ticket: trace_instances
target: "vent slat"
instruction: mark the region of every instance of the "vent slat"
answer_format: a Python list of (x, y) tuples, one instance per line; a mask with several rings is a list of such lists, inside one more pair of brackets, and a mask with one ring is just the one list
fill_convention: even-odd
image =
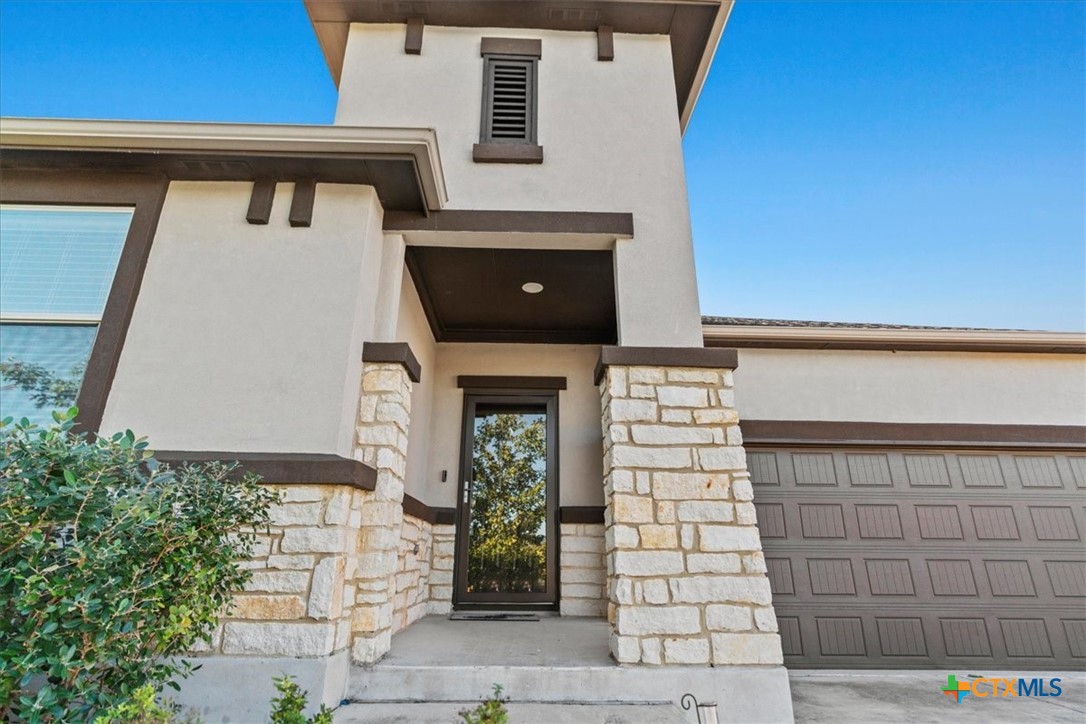
[(484, 124), (486, 137), (503, 141), (534, 140), (532, 109), (533, 105), (534, 65), (528, 61), (497, 59), (490, 59), (487, 73), (488, 96), (486, 110), (489, 115)]

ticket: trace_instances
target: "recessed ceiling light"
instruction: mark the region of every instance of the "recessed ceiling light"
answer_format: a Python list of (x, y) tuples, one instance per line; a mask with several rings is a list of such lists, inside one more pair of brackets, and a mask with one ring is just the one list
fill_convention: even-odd
[(537, 282), (527, 282), (521, 287), (524, 292), (530, 294), (537, 294), (543, 291), (544, 288), (543, 285)]

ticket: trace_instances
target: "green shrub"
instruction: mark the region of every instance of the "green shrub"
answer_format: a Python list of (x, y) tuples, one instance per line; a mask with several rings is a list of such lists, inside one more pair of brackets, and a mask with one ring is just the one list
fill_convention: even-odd
[(473, 710), (461, 710), (459, 714), (466, 724), (508, 724), (508, 713), (504, 705), (506, 699), (501, 698), (503, 687), (498, 684), (494, 684), (492, 697), (484, 700)]
[(272, 709), (270, 717), (271, 724), (332, 724), (332, 711), (322, 703), (319, 711), (311, 718), (306, 718), (303, 712), (307, 705), (308, 691), (302, 691), (296, 682), (289, 675), (273, 679), (276, 689), (280, 692), (280, 696), (271, 700)]
[(250, 576), (237, 562), (251, 556), (259, 529), (267, 527), (269, 507), (278, 497), (251, 475), (240, 476), (234, 467), (211, 463), (170, 470), (153, 460), (145, 442), (128, 432), (94, 440), (73, 431), (76, 409), (54, 414), (58, 424), (47, 429), (8, 419), (0, 423), (0, 716), (33, 722), (90, 720), (146, 698), (148, 685), (154, 694), (191, 672), (192, 666), (177, 656), (210, 638), (219, 613)]

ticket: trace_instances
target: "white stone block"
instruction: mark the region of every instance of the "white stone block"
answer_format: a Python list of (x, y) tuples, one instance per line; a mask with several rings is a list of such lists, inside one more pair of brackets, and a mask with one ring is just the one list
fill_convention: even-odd
[(691, 573), (740, 573), (742, 569), (740, 555), (733, 553), (712, 553), (708, 554), (687, 554), (687, 570)]
[(736, 517), (737, 522), (742, 525), (756, 525), (758, 521), (755, 507), (753, 503), (747, 502), (742, 503), (737, 503), (735, 507)]
[(765, 632), (778, 632), (778, 623), (776, 618), (774, 609), (771, 607), (760, 607), (754, 609), (754, 618), (758, 629)]
[(691, 411), (682, 409), (664, 409), (660, 411), (660, 418), (661, 422), (668, 423), (691, 424), (694, 419)]
[(615, 569), (618, 575), (629, 576), (665, 576), (680, 573), (684, 571), (683, 554), (677, 551), (626, 551), (618, 550), (613, 555)]
[(264, 655), (300, 657), (324, 656), (332, 653), (335, 640), (335, 626), (330, 623), (289, 623), (283, 622), (265, 623), (229, 622), (225, 625), (223, 639), (223, 653), (230, 654)]
[(667, 634), (678, 635), (699, 633), (701, 629), (700, 617), (698, 608), (693, 606), (622, 606), (617, 613), (616, 630), (623, 635), (639, 635)]
[(253, 592), (304, 593), (308, 587), (310, 575), (309, 571), (254, 571), (250, 579), (244, 586), (244, 591)]
[(286, 503), (293, 502), (306, 502), (319, 501), (323, 499), (327, 492), (326, 486), (300, 485), (286, 485), (284, 486), (275, 486), (281, 491), (282, 501)]
[(279, 549), (284, 553), (304, 553), (341, 552), (347, 550), (347, 531), (341, 528), (289, 528), (285, 530)]
[(651, 665), (659, 665), (663, 663), (662, 649), (660, 640), (657, 638), (646, 638), (641, 640), (641, 645), (642, 655), (641, 659), (643, 663)]
[(775, 634), (757, 633), (715, 633), (711, 635), (712, 645), (713, 663), (723, 665), (770, 665), (783, 663), (783, 656), (779, 636)]
[(344, 582), (343, 578), (345, 563), (341, 557), (326, 557), (320, 561), (314, 569), (309, 599), (308, 614), (313, 619), (325, 619), (338, 618), (342, 613), (343, 594)]
[(616, 524), (645, 523), (653, 521), (653, 502), (651, 498), (624, 494), (617, 494), (612, 497), (611, 504), (612, 519)]
[(710, 659), (710, 643), (708, 639), (701, 638), (697, 639), (664, 639), (665, 663), (670, 664), (708, 664)]
[(745, 452), (742, 447), (720, 446), (721, 447), (703, 448), (698, 450), (698, 457), (701, 468), (705, 470), (746, 470), (746, 464)]
[(639, 639), (633, 636), (624, 636), (612, 635), (610, 639), (610, 649), (613, 656), (618, 663), (638, 663), (640, 660), (640, 643)]
[(642, 425), (634, 424), (630, 429), (634, 442), (638, 444), (651, 445), (683, 445), (712, 443), (712, 432), (707, 428), (684, 426), (654, 425)]
[(667, 582), (661, 579), (651, 579), (643, 582), (642, 587), (643, 597), (646, 603), (657, 604), (669, 603), (670, 597)]
[(753, 500), (753, 489), (749, 478), (735, 478), (732, 483), (733, 497), (738, 501), (749, 501)]
[(728, 499), (730, 495), (729, 475), (698, 472), (654, 472), (652, 476), (652, 487), (653, 497), (658, 500), (677, 500), (682, 501), (712, 499)]
[(655, 384), (666, 382), (666, 377), (665, 370), (660, 368), (643, 366), (636, 366), (628, 368), (628, 375), (630, 383)]
[(307, 503), (290, 503), (272, 507), (269, 511), (271, 525), (279, 526), (302, 525), (309, 525), (316, 526), (321, 522), (322, 504), (318, 502), (311, 502)]
[(706, 389), (698, 387), (669, 386), (657, 386), (657, 398), (660, 404), (669, 407), (705, 408), (708, 404), (708, 395)]
[(675, 469), (690, 468), (692, 463), (691, 450), (684, 448), (650, 447), (640, 447), (632, 445), (615, 445), (611, 453), (612, 466), (624, 468)]
[(614, 422), (624, 422), (643, 421), (652, 422), (656, 420), (658, 407), (656, 401), (646, 400), (616, 399), (611, 402), (610, 409), (611, 417)]
[(711, 605), (706, 607), (706, 624), (709, 629), (716, 631), (729, 631), (734, 632), (739, 631), (743, 632), (752, 630), (752, 613), (750, 608), (744, 606), (726, 605)]
[(707, 552), (721, 552), (752, 551), (761, 550), (761, 544), (758, 529), (753, 526), (738, 526), (710, 525), (698, 524), (701, 550)]
[(606, 380), (604, 383), (606, 391), (616, 398), (627, 397), (627, 375), (625, 369), (614, 367), (608, 368)]
[(667, 382), (700, 383), (717, 386), (721, 383), (721, 378), (720, 371), (713, 369), (687, 368), (672, 368), (667, 370)]
[(734, 518), (733, 503), (720, 501), (682, 501), (677, 504), (678, 520), (686, 522), (732, 522)]

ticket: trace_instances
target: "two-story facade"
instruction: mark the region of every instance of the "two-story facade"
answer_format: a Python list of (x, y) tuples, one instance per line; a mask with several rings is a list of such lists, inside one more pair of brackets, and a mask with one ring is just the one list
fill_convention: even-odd
[[(1085, 487), (1082, 335), (832, 328), (701, 320), (680, 141), (732, 5), (730, 0), (626, 2), (361, 2), (311, 0), (305, 4), (340, 93), (334, 126), (5, 120), (2, 127), (4, 228), (7, 273), (32, 280), (3, 310), (4, 351), (59, 375), (84, 362), (78, 399), (83, 425), (108, 434), (128, 427), (149, 438), (163, 460), (237, 459), (283, 490), (284, 501), (254, 566), (254, 579), (225, 618), (181, 700), (242, 720), (266, 702), (269, 676), (293, 672), (325, 702), (398, 696), (366, 688), (399, 634), (427, 616), (495, 610), (597, 618), (611, 659), (599, 680), (598, 700), (716, 698), (735, 721), (790, 719), (786, 661), (817, 666), (945, 666), (972, 661), (1069, 666), (1084, 657), (1081, 489)], [(73, 279), (94, 289), (69, 302), (33, 290)], [(29, 406), (30, 392), (8, 386), (5, 404)], [(96, 265), (52, 268), (91, 249)], [(506, 688), (514, 699), (531, 700), (528, 684)]]

